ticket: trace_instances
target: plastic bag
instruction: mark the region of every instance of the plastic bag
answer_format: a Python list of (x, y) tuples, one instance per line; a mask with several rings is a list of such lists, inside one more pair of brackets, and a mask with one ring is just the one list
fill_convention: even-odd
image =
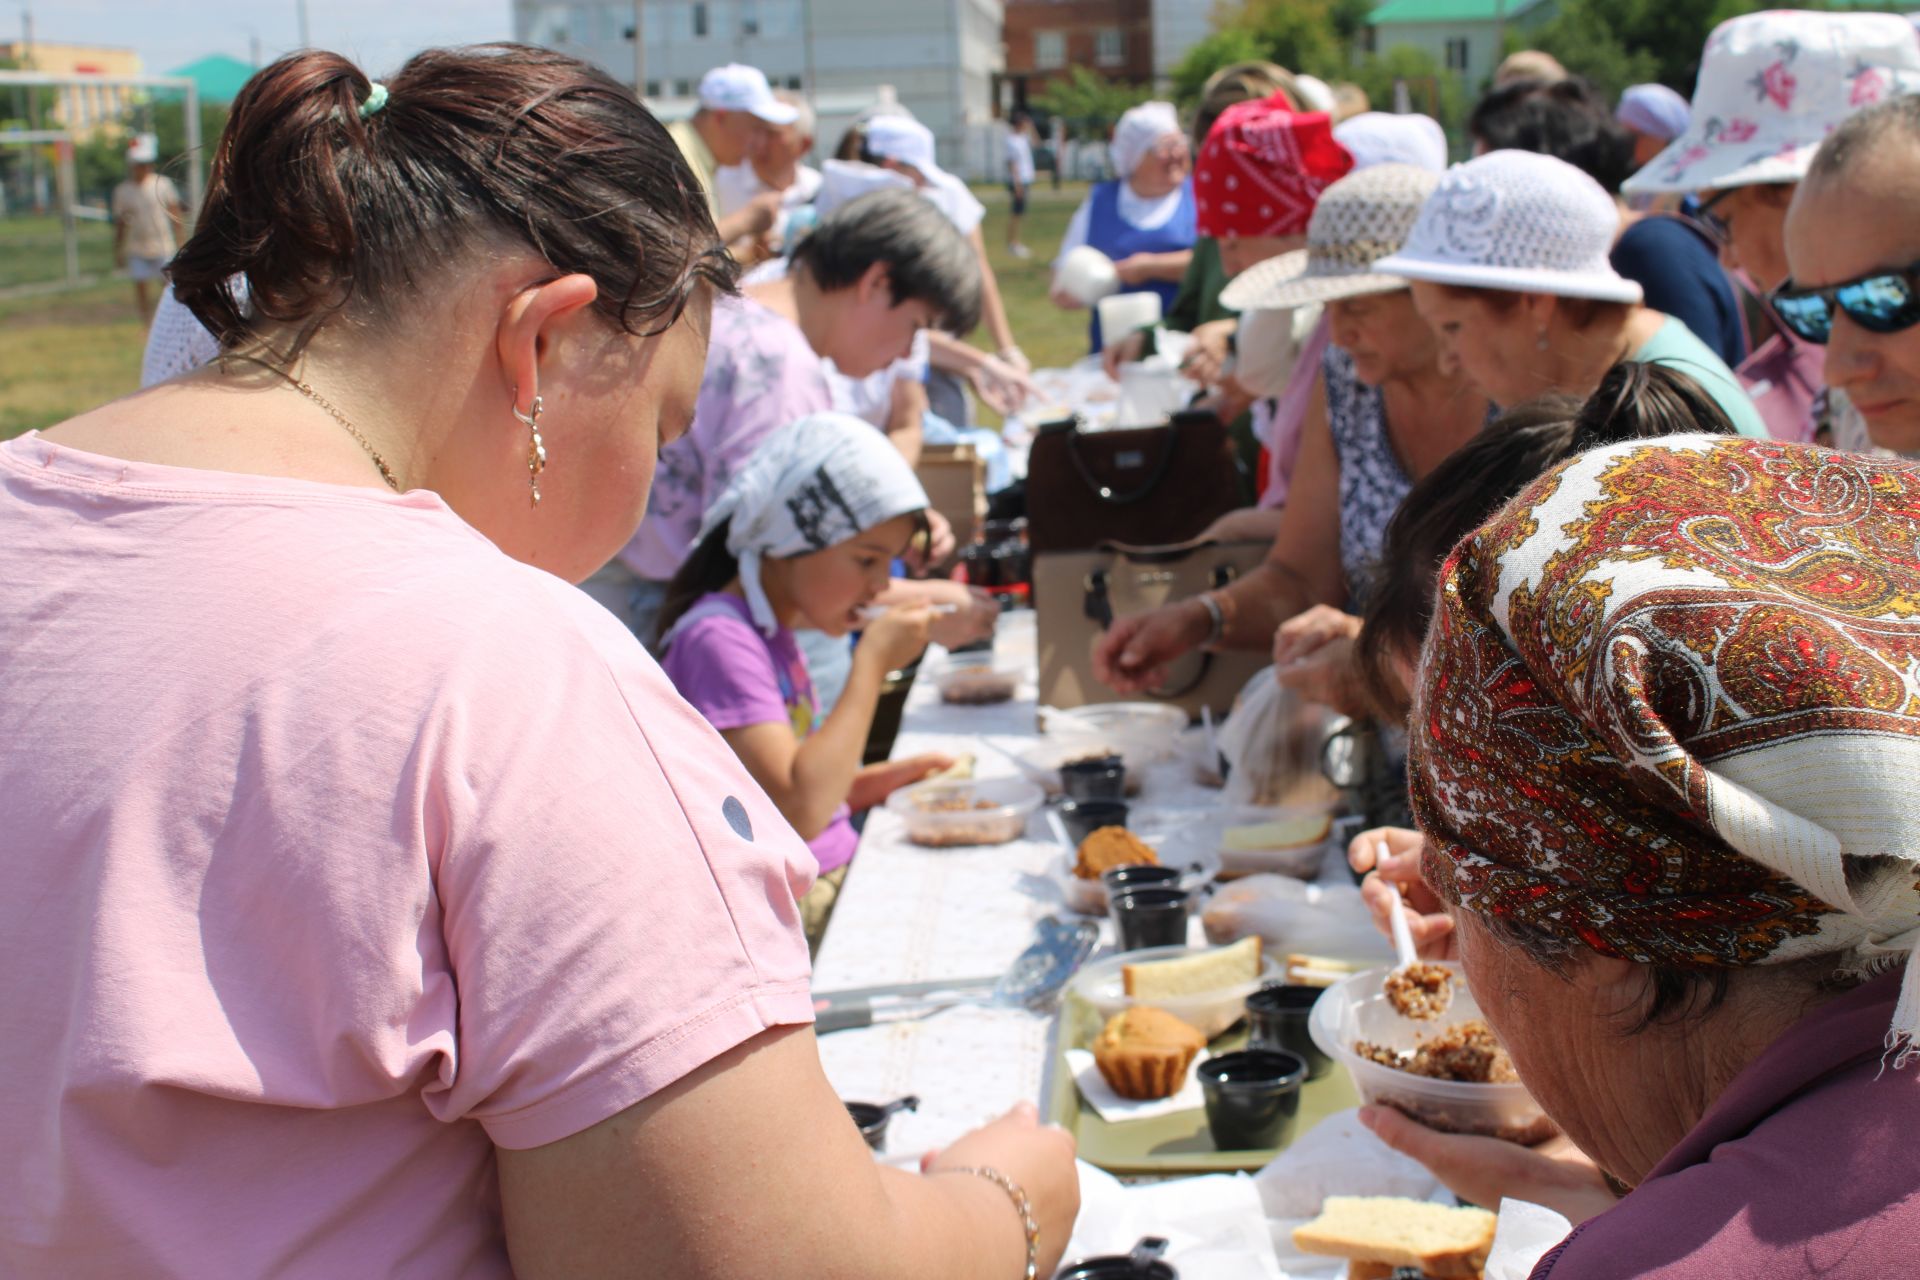
[(1242, 689), (1217, 740), (1229, 768), (1223, 801), (1258, 806), (1302, 806), (1335, 803), (1338, 792), (1320, 771), (1320, 752), (1334, 714), (1323, 705), (1308, 702), (1278, 683), (1272, 666), (1257, 672)]
[(1310, 884), (1282, 875), (1257, 875), (1226, 883), (1215, 892), (1203, 911), (1202, 922), (1209, 942), (1217, 946), (1257, 934), (1267, 951), (1277, 956), (1299, 953), (1356, 961), (1392, 960), (1392, 944), (1375, 928), (1357, 887), (1351, 884)]

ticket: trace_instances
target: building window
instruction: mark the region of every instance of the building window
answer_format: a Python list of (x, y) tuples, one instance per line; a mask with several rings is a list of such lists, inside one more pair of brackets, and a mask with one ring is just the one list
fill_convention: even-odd
[(1064, 67), (1066, 63), (1066, 42), (1064, 33), (1059, 31), (1037, 31), (1034, 36), (1034, 61), (1036, 69), (1049, 70)]
[(697, 38), (706, 37), (709, 33), (709, 17), (707, 3), (697, 2), (691, 5), (692, 27), (692, 34)]
[(656, 79), (649, 79), (646, 84), (644, 97), (657, 99), (660, 95), (661, 91), (661, 82)]
[(1095, 59), (1097, 64), (1103, 66), (1116, 66), (1124, 64), (1126, 56), (1124, 32), (1117, 28), (1103, 28), (1096, 31), (1095, 44)]
[(1445, 50), (1446, 66), (1449, 71), (1467, 72), (1469, 63), (1469, 42), (1465, 37), (1448, 38)]
[(759, 18), (755, 0), (740, 0), (739, 9), (739, 24), (740, 34), (744, 36), (755, 36), (759, 34)]
[(786, 78), (786, 88), (797, 93), (802, 87), (802, 78), (797, 75), (791, 75)]
[(692, 96), (693, 90), (692, 80), (682, 78), (674, 80), (674, 92), (676, 97), (684, 98)]

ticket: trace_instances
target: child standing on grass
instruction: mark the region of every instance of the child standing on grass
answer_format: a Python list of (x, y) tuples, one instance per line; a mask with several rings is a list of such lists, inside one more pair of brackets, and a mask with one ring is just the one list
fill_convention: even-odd
[[(870, 621), (861, 613), (889, 586), (891, 563), (927, 534), (927, 498), (911, 468), (883, 435), (851, 415), (818, 412), (768, 437), (705, 515), (696, 547), (670, 585), (663, 609), (664, 668), (679, 691), (718, 731), (817, 857), (821, 876), (799, 905), (810, 944), (817, 943), (857, 843), (850, 812), (880, 803), (892, 791), (951, 764), (945, 756), (927, 755), (862, 767), (862, 756), (886, 675), (916, 659), (927, 644), (931, 610), (925, 603), (893, 607)], [(807, 666), (793, 633), (806, 626), (839, 638), (862, 629), (844, 691), (830, 713), (819, 719)]]

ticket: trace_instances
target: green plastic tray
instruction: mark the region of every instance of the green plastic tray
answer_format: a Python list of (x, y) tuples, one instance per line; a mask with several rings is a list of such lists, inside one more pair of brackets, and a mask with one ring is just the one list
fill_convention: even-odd
[[(1069, 993), (1056, 1026), (1048, 1116), (1075, 1135), (1079, 1157), (1109, 1172), (1127, 1174), (1196, 1174), (1260, 1169), (1272, 1160), (1281, 1148), (1217, 1151), (1209, 1133), (1203, 1108), (1150, 1119), (1109, 1123), (1082, 1100), (1064, 1055), (1067, 1049), (1086, 1046), (1102, 1026), (1098, 1012)], [(1303, 1088), (1300, 1113), (1290, 1135), (1299, 1137), (1329, 1115), (1359, 1104), (1348, 1072), (1336, 1068)], [(1215, 1054), (1243, 1047), (1247, 1038), (1243, 1028), (1236, 1028), (1213, 1040), (1208, 1049)]]

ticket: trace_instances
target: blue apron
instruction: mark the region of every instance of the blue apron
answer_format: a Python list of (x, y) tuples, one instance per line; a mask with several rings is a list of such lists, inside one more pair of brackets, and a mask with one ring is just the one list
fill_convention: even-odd
[[(1136, 227), (1124, 220), (1119, 213), (1119, 179), (1096, 184), (1089, 197), (1089, 215), (1086, 242), (1116, 262), (1138, 253), (1176, 252), (1193, 248), (1197, 235), (1196, 216), (1191, 180), (1182, 183), (1177, 211), (1162, 225), (1147, 230)], [(1152, 292), (1160, 295), (1163, 313), (1169, 310), (1178, 292), (1178, 283), (1157, 281), (1125, 292)], [(1096, 307), (1089, 328), (1091, 350), (1097, 353), (1102, 349), (1103, 339)]]

